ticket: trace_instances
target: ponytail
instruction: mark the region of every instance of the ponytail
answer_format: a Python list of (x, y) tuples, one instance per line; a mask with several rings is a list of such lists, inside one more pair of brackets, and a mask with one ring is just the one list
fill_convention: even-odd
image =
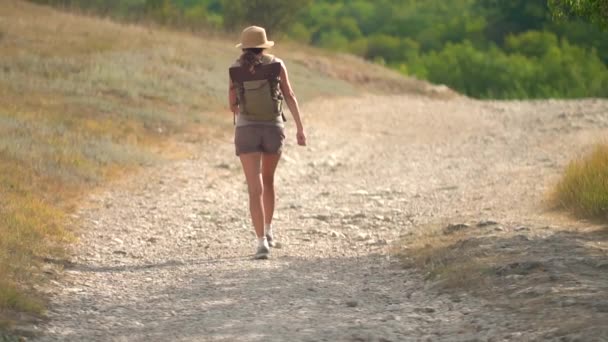
[(239, 59), (241, 66), (246, 68), (252, 73), (254, 73), (254, 67), (263, 63), (257, 56), (265, 49), (259, 48), (248, 48), (243, 50), (243, 52)]

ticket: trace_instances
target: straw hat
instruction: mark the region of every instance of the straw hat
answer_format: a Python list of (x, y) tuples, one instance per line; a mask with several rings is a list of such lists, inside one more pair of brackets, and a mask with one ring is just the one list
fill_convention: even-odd
[(235, 46), (242, 49), (253, 48), (269, 48), (274, 46), (274, 41), (267, 40), (266, 32), (264, 28), (256, 26), (251, 26), (244, 29), (241, 34), (241, 42)]

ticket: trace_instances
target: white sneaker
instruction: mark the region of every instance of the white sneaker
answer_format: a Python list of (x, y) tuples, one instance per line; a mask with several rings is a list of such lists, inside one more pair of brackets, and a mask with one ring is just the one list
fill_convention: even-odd
[(269, 247), (275, 247), (276, 245), (276, 244), (274, 240), (272, 235), (266, 235), (266, 239), (268, 243)]
[(259, 245), (257, 249), (255, 256), (254, 254), (254, 259), (260, 260), (261, 259), (268, 259), (270, 252), (269, 244), (268, 244), (267, 240), (264, 240), (264, 243)]

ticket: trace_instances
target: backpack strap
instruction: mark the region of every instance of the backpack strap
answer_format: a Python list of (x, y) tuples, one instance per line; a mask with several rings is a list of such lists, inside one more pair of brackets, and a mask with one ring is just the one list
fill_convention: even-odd
[(274, 62), (273, 63), (260, 65), (256, 66), (253, 74), (246, 69), (240, 66), (235, 67), (231, 67), (229, 70), (230, 76), (233, 82), (241, 83), (247, 81), (251, 81), (267, 79), (270, 79), (281, 76), (280, 75), (282, 67), (280, 63)]
[(273, 62), (276, 56), (268, 54), (263, 54), (261, 60), (263, 64), (269, 64)]
[[(273, 74), (274, 77), (279, 78), (282, 70), (282, 63), (278, 62), (275, 56), (270, 54), (264, 54), (262, 57), (262, 62), (263, 64), (272, 65), (278, 65), (277, 69), (278, 68), (276, 76)], [(283, 111), (281, 109), (281, 115), (283, 122), (287, 122), (286, 116), (285, 115)], [(282, 95), (281, 94), (281, 99), (283, 99)]]

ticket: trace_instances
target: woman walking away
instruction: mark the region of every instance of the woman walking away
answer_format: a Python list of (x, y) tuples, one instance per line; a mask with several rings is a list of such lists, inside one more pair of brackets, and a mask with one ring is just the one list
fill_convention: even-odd
[(297, 129), (296, 137), (298, 145), (305, 146), (306, 141), (297, 100), (289, 82), (287, 70), (282, 60), (264, 52), (275, 44), (267, 40), (266, 31), (262, 27), (252, 26), (243, 30), (240, 43), (235, 47), (242, 48), (242, 54), (230, 69), (229, 103), (235, 119), (235, 144), (236, 154), (240, 159), (248, 186), (250, 212), (258, 243), (255, 259), (268, 259), (271, 247), (275, 246), (272, 225), (272, 221), (275, 205), (274, 175), (281, 155), (284, 138), (284, 124), (285, 118), (282, 111), (282, 101), (284, 97), (294, 119)]

